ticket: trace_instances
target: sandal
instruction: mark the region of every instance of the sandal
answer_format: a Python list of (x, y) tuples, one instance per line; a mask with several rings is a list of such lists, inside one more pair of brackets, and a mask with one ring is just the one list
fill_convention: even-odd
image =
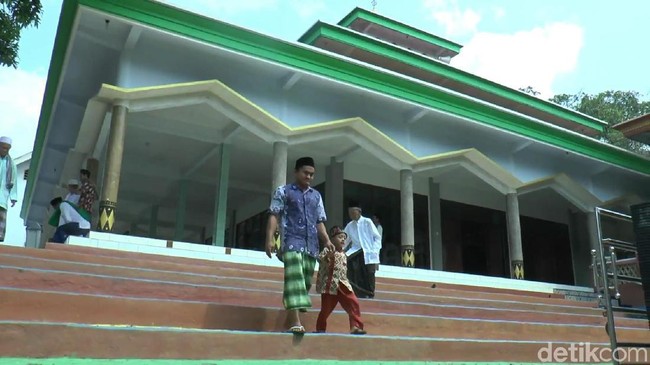
[(304, 334), (306, 331), (304, 327), (302, 326), (293, 326), (287, 331), (286, 331), (287, 333), (300, 334)]

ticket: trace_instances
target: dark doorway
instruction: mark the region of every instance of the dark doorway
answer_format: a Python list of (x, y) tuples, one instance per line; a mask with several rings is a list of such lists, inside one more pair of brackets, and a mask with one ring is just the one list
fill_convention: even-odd
[(565, 224), (553, 222), (522, 216), (520, 219), (521, 224), (525, 279), (529, 280), (546, 282), (570, 285), (574, 285), (574, 277), (568, 225)]
[(441, 200), (443, 249), (444, 259), (444, 270), (449, 271), (481, 275), (505, 277), (509, 277), (507, 236), (504, 212), (450, 201)]
[(484, 275), (488, 275), (487, 243), (488, 245), (485, 225), (476, 222), (468, 221), (461, 222), (462, 230), (462, 261), (463, 271), (466, 273)]

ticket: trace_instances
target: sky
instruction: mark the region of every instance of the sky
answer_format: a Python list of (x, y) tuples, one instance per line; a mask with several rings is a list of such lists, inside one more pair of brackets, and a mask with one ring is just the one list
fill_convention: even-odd
[[(532, 86), (545, 98), (562, 93), (596, 93), (607, 90), (629, 90), (641, 93), (644, 100), (650, 99), (650, 51), (647, 26), (643, 26), (650, 11), (650, 1), (643, 0), (397, 0), (375, 0), (377, 13), (463, 45), (461, 53), (450, 61), (453, 66), (513, 88)], [(12, 136), (14, 143), (11, 154), (17, 157), (32, 150), (62, 0), (43, 0), (44, 11), (38, 28), (29, 28), (23, 31), (20, 43), (18, 69), (0, 67), (0, 135)], [(372, 10), (372, 0), (163, 0), (163, 2), (280, 39), (294, 42), (318, 20), (335, 24), (357, 6)]]

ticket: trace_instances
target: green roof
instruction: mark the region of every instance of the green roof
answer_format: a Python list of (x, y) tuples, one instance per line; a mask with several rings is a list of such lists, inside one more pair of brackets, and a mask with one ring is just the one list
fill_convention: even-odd
[(349, 60), (312, 49), (306, 46), (277, 39), (170, 6), (157, 1), (87, 0), (64, 0), (56, 36), (44, 95), (30, 168), (33, 172), (28, 180), (21, 216), (25, 218), (26, 210), (32, 198), (42, 158), (44, 144), (69, 47), (69, 42), (78, 12), (79, 6), (85, 6), (151, 27), (283, 65), (345, 83), (353, 85), (469, 119), (583, 155), (646, 174), (650, 174), (650, 162), (639, 155), (557, 127), (536, 121), (514, 113), (435, 88), (405, 77), (363, 65), (353, 60)]
[(312, 45), (321, 37), (341, 43), (412, 66), (457, 82), (503, 98), (510, 102), (515, 102), (535, 109), (553, 116), (573, 122), (598, 132), (604, 132), (607, 123), (528, 94), (499, 84), (464, 71), (444, 63), (394, 45), (345, 28), (321, 22), (317, 22), (300, 40)]
[(421, 30), (408, 25), (370, 11), (357, 7), (347, 15), (338, 23), (340, 26), (347, 27), (358, 19), (362, 19), (410, 36), (446, 49), (458, 54), (463, 46), (459, 44)]

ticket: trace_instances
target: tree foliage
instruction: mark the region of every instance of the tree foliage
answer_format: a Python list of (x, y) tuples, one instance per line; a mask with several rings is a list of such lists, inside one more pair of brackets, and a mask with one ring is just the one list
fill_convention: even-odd
[[(608, 124), (605, 133), (599, 136), (600, 139), (611, 144), (642, 154), (650, 155), (650, 151), (647, 145), (625, 138), (623, 134), (611, 127), (619, 123), (650, 113), (650, 100), (644, 101), (643, 97), (640, 93), (633, 91), (621, 91), (609, 90), (595, 94), (589, 94), (582, 92), (575, 94), (558, 94), (549, 99), (549, 101), (603, 121)], [(539, 95), (531, 86), (519, 90), (536, 96)]]
[(601, 139), (612, 144), (642, 154), (650, 154), (646, 145), (629, 139), (625, 138), (622, 133), (612, 128), (611, 127), (621, 122), (629, 120), (645, 114), (650, 113), (650, 101), (642, 101), (642, 95), (634, 91), (617, 91), (610, 90), (591, 95), (582, 92), (577, 94), (560, 94), (551, 98), (550, 101), (577, 111), (603, 121), (607, 122), (608, 126), (604, 134), (600, 136)]
[(17, 69), (20, 34), (22, 30), (32, 25), (38, 27), (42, 10), (42, 5), (40, 0), (0, 0), (0, 66), (10, 66)]

